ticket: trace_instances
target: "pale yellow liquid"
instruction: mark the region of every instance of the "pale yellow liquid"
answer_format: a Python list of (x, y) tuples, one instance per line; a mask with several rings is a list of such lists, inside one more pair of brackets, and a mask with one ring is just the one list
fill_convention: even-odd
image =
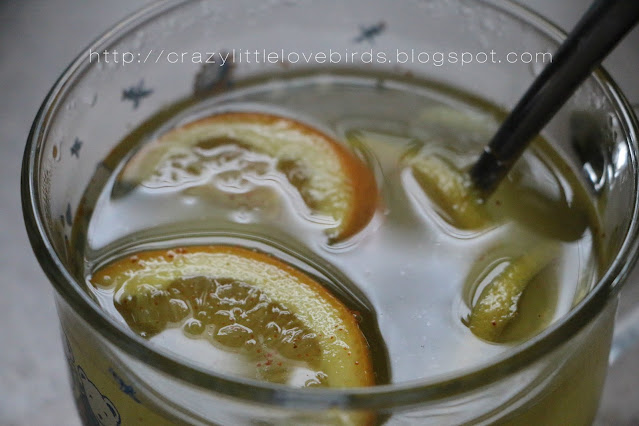
[[(160, 177), (134, 189), (118, 183), (115, 178), (137, 145), (145, 142), (134, 134), (104, 162), (113, 172), (107, 180), (95, 179), (91, 189), (100, 188), (98, 199), (85, 198), (86, 210), (94, 212), (79, 222), (73, 238), (84, 258), (80, 268), (87, 278), (87, 287), (106, 311), (123, 321), (113, 304), (113, 289), (97, 289), (88, 282), (94, 270), (114, 259), (143, 250), (205, 244), (232, 244), (266, 251), (302, 269), (327, 286), (350, 307), (363, 313), (362, 329), (369, 342), (380, 382), (397, 383), (440, 376), (484, 364), (539, 332), (566, 313), (592, 286), (599, 274), (594, 214), (584, 191), (570, 171), (541, 140), (528, 151), (503, 189), (488, 201), (488, 209), (503, 219), (497, 226), (481, 231), (462, 231), (451, 225), (418, 185), (409, 168), (401, 165), (406, 153), (419, 148), (446, 157), (462, 170), (470, 165), (498, 124), (498, 111), (473, 98), (421, 84), (364, 76), (309, 75), (285, 80), (263, 81), (242, 86), (226, 95), (201, 102), (191, 101), (180, 104), (177, 117), (170, 113), (157, 134), (174, 125), (225, 110), (260, 111), (288, 116), (327, 132), (359, 154), (374, 171), (383, 203), (369, 225), (353, 238), (331, 245), (324, 232), (331, 220), (313, 216), (290, 183), (273, 169), (272, 160), (258, 154), (245, 152), (228, 156), (221, 149), (207, 173), (195, 176), (185, 173), (187, 163), (168, 164)], [(515, 255), (525, 252), (540, 235), (561, 242), (559, 259), (532, 281), (519, 303), (519, 316), (507, 327), (499, 343), (486, 342), (473, 335), (464, 322), (484, 285)], [(152, 336), (151, 342), (187, 357), (213, 371), (250, 376), (245, 364), (230, 351), (186, 336), (179, 327)], [(147, 125), (152, 129), (163, 117)]]

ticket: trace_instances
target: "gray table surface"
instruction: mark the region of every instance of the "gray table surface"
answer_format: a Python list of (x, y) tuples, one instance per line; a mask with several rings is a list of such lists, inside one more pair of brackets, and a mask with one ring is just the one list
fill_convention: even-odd
[[(68, 385), (57, 320), (50, 287), (33, 256), (24, 230), (19, 197), (19, 178), (21, 159), (28, 130), (39, 106), (47, 92), (63, 69), (87, 43), (123, 17), (152, 1), (148, 0), (0, 0), (0, 147), (0, 213), (2, 221), (0, 241), (0, 425), (72, 425), (79, 424)], [(597, 423), (616, 425), (639, 425), (639, 347), (617, 360), (610, 370)], [(606, 65), (630, 99), (639, 103), (639, 31), (635, 30), (609, 58)], [(525, 3), (565, 28), (570, 28), (587, 6), (589, 0), (530, 0)], [(639, 273), (636, 269), (622, 296), (621, 308), (622, 314), (639, 302)]]

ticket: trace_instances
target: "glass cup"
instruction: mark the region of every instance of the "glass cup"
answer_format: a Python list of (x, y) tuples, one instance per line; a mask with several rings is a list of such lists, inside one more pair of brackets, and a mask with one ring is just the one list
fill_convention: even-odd
[[(372, 424), (460, 424), (465, 423), (548, 424), (587, 424), (593, 420), (606, 373), (618, 293), (636, 259), (638, 242), (637, 121), (627, 101), (604, 70), (598, 69), (549, 123), (543, 134), (580, 176), (601, 216), (605, 272), (597, 283), (569, 313), (540, 334), (487, 363), (452, 374), (411, 382), (356, 389), (298, 389), (211, 373), (174, 354), (153, 346), (107, 315), (87, 293), (83, 277), (77, 275), (76, 255), (70, 250), (71, 224), (83, 214), (77, 207), (92, 177), (110, 173), (102, 163), (114, 146), (136, 126), (164, 106), (190, 96), (204, 80), (227, 85), (229, 67), (208, 67), (193, 60), (193, 53), (230, 52), (234, 49), (281, 52), (278, 62), (234, 61), (232, 72), (233, 82), (265, 74), (277, 75), (308, 70), (358, 69), (426, 79), (461, 90), (510, 109), (543, 66), (524, 52), (554, 52), (565, 35), (542, 18), (512, 3), (497, 0), (471, 1), (310, 0), (236, 1), (165, 1), (137, 13), (100, 37), (68, 67), (44, 101), (29, 135), (22, 172), (22, 197), (26, 226), (35, 254), (54, 287), (77, 408), (85, 424)], [(370, 63), (361, 55), (331, 63), (304, 62), (301, 52), (370, 50), (384, 51), (391, 61)], [(436, 54), (458, 53), (457, 62)], [(463, 51), (473, 56), (462, 65)]]

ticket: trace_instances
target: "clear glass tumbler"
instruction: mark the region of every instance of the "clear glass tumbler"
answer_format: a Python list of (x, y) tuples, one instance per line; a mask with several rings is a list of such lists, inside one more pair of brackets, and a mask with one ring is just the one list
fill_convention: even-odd
[[(597, 70), (545, 128), (544, 135), (584, 181), (601, 216), (606, 266), (601, 279), (567, 315), (537, 336), (483, 365), (444, 377), (358, 389), (297, 389), (210, 373), (184, 359), (150, 345), (102, 311), (84, 289), (83, 277), (74, 274), (76, 258), (68, 243), (81, 197), (101, 162), (129, 131), (166, 105), (190, 96), (197, 84), (225, 83), (225, 67), (206, 67), (194, 60), (192, 53), (226, 52), (236, 49), (281, 52), (287, 60), (234, 62), (234, 81), (265, 74), (275, 75), (314, 69), (363, 69), (428, 79), (486, 99), (508, 110), (542, 68), (522, 52), (554, 52), (565, 34), (540, 17), (508, 1), (355, 0), (181, 1), (158, 3), (134, 15), (104, 34), (76, 59), (55, 84), (35, 119), (26, 149), (22, 173), (22, 193), (25, 222), (35, 254), (53, 286), (77, 405), (84, 423), (101, 425), (160, 424), (384, 424), (588, 424), (594, 418), (606, 372), (618, 294), (635, 260), (638, 246), (637, 139), (639, 124), (624, 97), (604, 70)], [(340, 57), (339, 63), (306, 63), (301, 54), (329, 50), (341, 52), (375, 49), (393, 60), (370, 63), (364, 55)], [(585, 113), (594, 135), (587, 156), (571, 142), (586, 125), (574, 120)], [(458, 61), (439, 65), (438, 53), (458, 52)], [(431, 52), (428, 57), (408, 58), (412, 52)], [(462, 52), (469, 52), (473, 59), (462, 64)]]

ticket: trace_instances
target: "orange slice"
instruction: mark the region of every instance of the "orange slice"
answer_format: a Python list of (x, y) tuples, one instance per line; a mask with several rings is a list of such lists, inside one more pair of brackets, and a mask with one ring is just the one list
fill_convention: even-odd
[(130, 160), (120, 176), (121, 180), (140, 184), (154, 174), (161, 165), (177, 156), (184, 155), (199, 145), (209, 146), (234, 145), (253, 152), (264, 154), (276, 160), (278, 169), (299, 192), (305, 203), (313, 213), (332, 218), (337, 224), (326, 232), (333, 241), (342, 240), (355, 234), (370, 221), (376, 208), (378, 193), (373, 174), (362, 161), (341, 144), (318, 130), (292, 119), (263, 113), (231, 112), (211, 116), (174, 129), (142, 147)]
[(269, 255), (242, 248), (226, 246), (199, 246), (184, 249), (144, 252), (115, 262), (98, 271), (91, 280), (95, 286), (114, 288), (114, 305), (133, 330), (146, 337), (151, 337), (173, 327), (182, 327), (187, 337), (207, 339), (218, 348), (243, 355), (252, 372), (249, 376), (258, 379), (298, 386), (291, 381), (300, 370), (314, 372), (304, 380), (300, 386), (355, 387), (374, 385), (374, 377), (368, 344), (352, 312), (324, 287), (304, 273)]

